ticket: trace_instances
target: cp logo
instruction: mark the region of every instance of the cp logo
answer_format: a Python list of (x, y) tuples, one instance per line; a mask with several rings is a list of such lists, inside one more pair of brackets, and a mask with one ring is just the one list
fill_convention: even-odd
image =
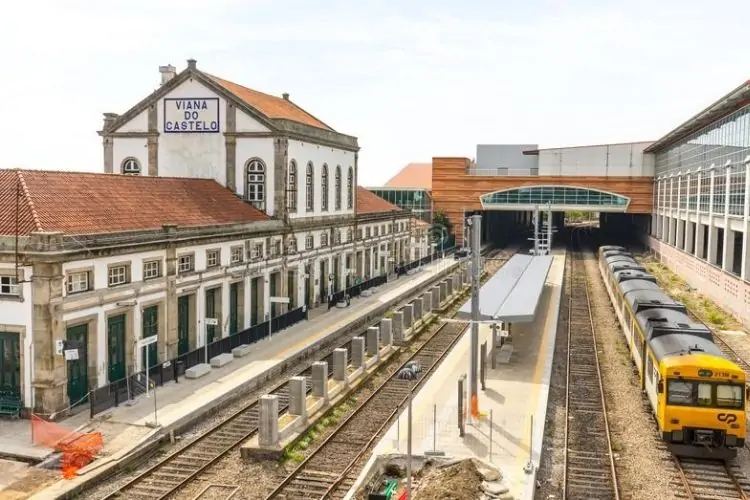
[(717, 418), (720, 422), (724, 422), (728, 424), (729, 424), (733, 423), (737, 421), (737, 419), (736, 415), (724, 413), (719, 413), (717, 417)]

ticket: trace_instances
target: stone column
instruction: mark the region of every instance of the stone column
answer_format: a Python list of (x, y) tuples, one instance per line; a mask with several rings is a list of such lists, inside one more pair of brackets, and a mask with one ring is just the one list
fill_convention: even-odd
[(429, 314), (432, 310), (432, 304), (431, 306), (432, 300), (432, 294), (429, 292), (425, 292), (422, 297), (422, 305), (423, 313), (424, 315)]
[(440, 287), (436, 285), (432, 289), (431, 294), (432, 292), (432, 300), (433, 310), (438, 309), (441, 303), (440, 296)]
[(362, 367), (364, 367), (365, 351), (365, 339), (362, 337), (354, 337), (352, 340), (352, 364), (355, 369)]
[(411, 304), (406, 304), (402, 309), (404, 328), (405, 330), (410, 328), (412, 326), (414, 317), (413, 312), (413, 308)]
[(452, 276), (450, 277), (444, 281), (446, 285), (446, 296), (449, 297), (453, 295), (453, 278)]
[(306, 378), (303, 376), (294, 376), (289, 381), (289, 412), (290, 414), (302, 417), (303, 423), (307, 420), (306, 397)]
[(346, 348), (338, 348), (334, 349), (333, 356), (333, 376), (334, 380), (346, 383), (347, 378), (348, 352)]
[(379, 353), (379, 341), (380, 331), (379, 327), (369, 327), (367, 331), (367, 340), (366, 345), (367, 355), (371, 357), (378, 357)]
[(324, 361), (320, 361), (312, 363), (312, 393), (314, 397), (323, 399), (326, 404), (328, 401), (328, 363)]
[(380, 323), (380, 336), (381, 342), (385, 345), (393, 345), (393, 339), (392, 320), (388, 318), (383, 318)]
[(394, 341), (398, 342), (403, 341), (404, 333), (405, 328), (404, 327), (403, 313), (400, 311), (394, 313), (392, 318), (393, 330)]
[(443, 303), (447, 298), (447, 285), (446, 281), (442, 281), (439, 286), (440, 288), (440, 302)]
[(274, 447), (278, 446), (279, 438), (278, 419), (279, 407), (277, 395), (263, 395), (260, 399), (259, 437), (259, 446), (266, 448)]
[(416, 300), (412, 301), (410, 305), (412, 306), (413, 314), (413, 318), (414, 322), (422, 318), (423, 313), (422, 312), (422, 303), (421, 299), (414, 299)]

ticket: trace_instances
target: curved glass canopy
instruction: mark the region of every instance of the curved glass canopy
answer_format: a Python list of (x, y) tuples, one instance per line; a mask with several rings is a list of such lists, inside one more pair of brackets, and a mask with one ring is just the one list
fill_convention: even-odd
[(523, 206), (545, 205), (549, 203), (554, 206), (568, 210), (577, 210), (612, 211), (625, 212), (630, 202), (630, 198), (612, 193), (588, 188), (554, 185), (532, 186), (508, 189), (486, 194), (479, 197), (484, 209), (513, 209)]

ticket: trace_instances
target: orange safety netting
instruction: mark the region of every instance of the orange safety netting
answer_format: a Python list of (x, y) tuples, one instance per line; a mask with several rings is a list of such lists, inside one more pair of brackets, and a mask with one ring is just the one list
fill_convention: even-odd
[(85, 433), (76, 432), (54, 423), (46, 421), (32, 414), (31, 418), (32, 432), (32, 440), (34, 444), (41, 445), (55, 450), (62, 453), (61, 466), (64, 479), (70, 479), (74, 477), (79, 469), (90, 463), (103, 447), (103, 438), (101, 432)]

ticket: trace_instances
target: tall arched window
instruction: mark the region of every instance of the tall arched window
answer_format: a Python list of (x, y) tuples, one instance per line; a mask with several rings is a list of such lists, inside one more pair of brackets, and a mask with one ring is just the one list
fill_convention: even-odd
[(323, 164), (321, 174), (321, 211), (328, 211), (329, 189), (329, 172), (327, 164)]
[(354, 189), (354, 172), (352, 167), (349, 167), (348, 171), (347, 180), (347, 205), (348, 209), (353, 209)]
[(289, 213), (295, 213), (297, 209), (297, 165), (295, 160), (291, 160), (288, 168), (287, 191), (287, 209)]
[(253, 158), (247, 161), (245, 168), (246, 172), (246, 184), (245, 199), (258, 209), (265, 210), (265, 177), (266, 167), (262, 160), (258, 158)]
[(314, 211), (314, 187), (313, 183), (314, 179), (314, 168), (312, 162), (308, 162), (306, 169), (306, 211), (310, 212)]
[(335, 210), (340, 210), (342, 202), (342, 176), (341, 167), (337, 165), (335, 173)]

